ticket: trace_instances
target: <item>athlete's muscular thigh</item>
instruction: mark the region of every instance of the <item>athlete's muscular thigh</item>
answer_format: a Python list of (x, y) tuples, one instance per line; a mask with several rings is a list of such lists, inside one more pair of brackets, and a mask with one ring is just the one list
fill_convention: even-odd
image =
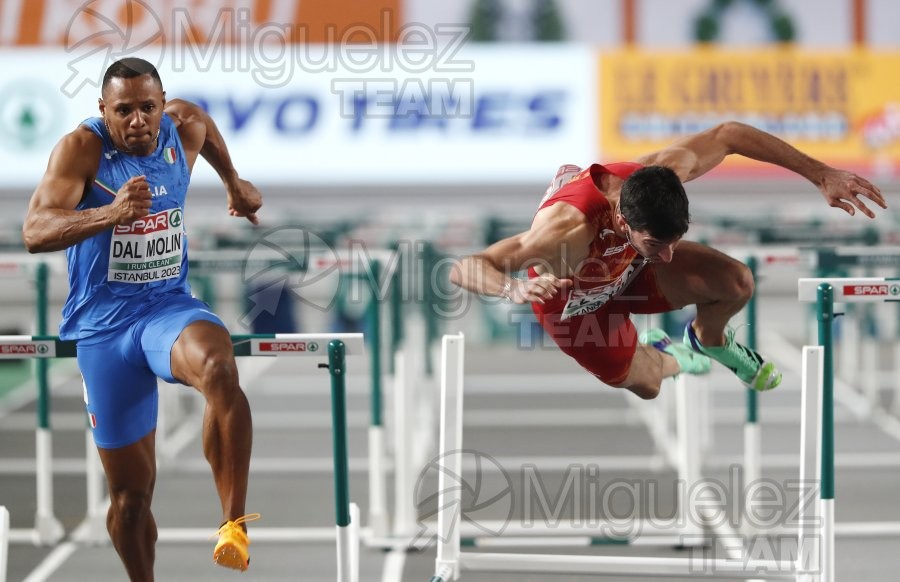
[(172, 348), (171, 355), (172, 375), (180, 381), (198, 389), (209, 372), (209, 366), (221, 367), (228, 376), (236, 378), (237, 374), (234, 363), (233, 352), (230, 336), (225, 328), (210, 321), (202, 320), (192, 322), (181, 333)]
[(683, 241), (678, 246), (670, 263), (658, 263), (651, 265), (655, 273), (658, 288), (675, 309), (689, 305), (721, 300), (733, 300), (741, 291), (742, 286), (752, 285), (752, 279), (745, 265), (719, 251), (692, 241)]

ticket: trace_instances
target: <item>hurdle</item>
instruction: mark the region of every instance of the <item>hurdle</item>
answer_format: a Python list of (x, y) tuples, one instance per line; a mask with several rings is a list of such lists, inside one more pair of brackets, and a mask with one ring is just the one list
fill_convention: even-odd
[[(844, 409), (836, 409), (836, 421), (872, 421), (887, 434), (900, 440), (900, 431), (891, 421), (891, 414), (897, 415), (900, 410), (890, 411), (872, 397), (873, 369), (877, 367), (877, 349), (871, 345), (872, 340), (862, 331), (863, 322), (852, 316), (854, 303), (846, 304), (836, 320), (840, 327), (835, 329), (835, 361), (834, 394)], [(763, 279), (770, 272), (785, 267), (809, 273), (801, 275), (825, 280), (829, 277), (845, 277), (841, 273), (884, 268), (893, 269), (900, 266), (900, 247), (838, 246), (801, 248), (781, 246), (745, 247), (724, 246), (721, 250), (746, 264)], [(757, 396), (755, 392), (747, 391), (744, 467), (747, 482), (751, 482), (760, 475), (759, 441)], [(770, 355), (783, 370), (799, 372), (799, 351), (779, 334), (770, 331), (762, 333)], [(835, 464), (851, 466), (896, 466), (900, 461), (900, 455), (886, 452), (861, 455), (837, 454)], [(757, 293), (746, 305), (747, 346), (757, 350)], [(770, 409), (765, 412), (767, 422), (792, 423), (796, 420), (787, 410)], [(785, 468), (793, 466), (796, 462), (786, 456), (768, 456), (767, 466)], [(708, 466), (719, 468), (737, 463), (735, 456), (711, 457)], [(805, 340), (815, 341), (818, 334), (817, 326), (813, 325)], [(725, 414), (719, 409), (716, 416), (735, 418), (734, 409)], [(900, 361), (900, 342), (896, 342), (894, 361)], [(811, 316), (811, 323), (816, 324), (816, 318)], [(838, 331), (843, 335), (838, 342)], [(785, 357), (785, 353), (798, 355)], [(814, 305), (809, 312), (814, 315)], [(888, 320), (882, 316), (879, 321)], [(895, 405), (900, 398), (894, 398)]]
[[(334, 485), (335, 493), (335, 527), (328, 536), (312, 528), (254, 528), (254, 540), (337, 539), (338, 582), (358, 582), (358, 567), (360, 530), (358, 506), (350, 501), (347, 441), (346, 400), (346, 357), (364, 355), (363, 334), (349, 333), (345, 334), (264, 334), (232, 336), (235, 356), (308, 357), (328, 360), (318, 363), (318, 367), (328, 370), (331, 378)], [(103, 490), (102, 471), (96, 451), (91, 445), (88, 450), (87, 516), (71, 534), (69, 544), (106, 542), (105, 523), (109, 501)], [(18, 357), (43, 358), (76, 357), (76, 342), (58, 340), (57, 336), (0, 336), (0, 354), (12, 352)], [(209, 539), (209, 528), (159, 528), (159, 541), (205, 541)], [(327, 346), (327, 354), (323, 353), (322, 346)]]
[[(310, 251), (298, 256), (291, 255), (292, 261), (287, 260), (283, 253), (272, 249), (255, 249), (251, 254), (241, 251), (195, 251), (190, 254), (189, 263), (191, 275), (205, 276), (226, 273), (255, 273), (276, 272), (285, 273), (290, 277), (305, 276), (315, 278), (338, 268), (341, 277), (354, 277), (368, 281), (372, 294), (367, 307), (367, 317), (370, 364), (370, 411), (368, 423), (369, 506), (367, 522), (375, 537), (386, 537), (391, 527), (392, 517), (388, 512), (387, 495), (387, 481), (388, 463), (383, 412), (383, 381), (382, 364), (384, 357), (383, 325), (382, 276), (388, 286), (391, 300), (387, 302), (391, 322), (394, 327), (403, 325), (398, 296), (394, 291), (399, 287), (399, 256), (389, 249), (367, 249), (359, 250), (303, 249)], [(172, 459), (178, 450), (198, 433), (200, 424), (192, 421), (183, 432), (170, 440), (176, 444), (166, 447), (165, 435), (159, 448), (165, 457)], [(393, 465), (395, 472), (403, 470), (410, 461), (395, 454)], [(391, 349), (397, 351), (396, 341), (391, 341)], [(392, 339), (399, 334), (395, 329), (391, 329)], [(401, 480), (395, 480), (395, 487), (400, 487)]]
[[(9, 536), (17, 541), (21, 539), (31, 540), (36, 544), (53, 544), (62, 539), (64, 532), (63, 526), (54, 514), (52, 462), (52, 436), (50, 418), (48, 361), (44, 359), (37, 359), (34, 366), (35, 382), (38, 394), (37, 421), (35, 432), (35, 467), (36, 509), (34, 527), (30, 530), (11, 532)], [(36, 320), (35, 331), (38, 336), (48, 334), (49, 271), (64, 271), (63, 262), (30, 258), (23, 260), (19, 255), (2, 255), (0, 259), (0, 272), (7, 275), (29, 276), (33, 277), (36, 297)], [(23, 355), (7, 348), (0, 352), (0, 359), (20, 359)]]
[[(396, 547), (401, 539), (411, 536), (416, 531), (415, 485), (434, 440), (427, 438), (432, 427), (427, 402), (416, 408), (417, 383), (422, 381), (425, 375), (423, 364), (429, 359), (426, 347), (429, 322), (402, 313), (401, 266), (404, 260), (413, 260), (398, 249), (367, 249), (353, 247), (349, 250), (311, 249), (296, 261), (287, 261), (283, 254), (272, 249), (254, 249), (252, 255), (239, 251), (191, 252), (190, 265), (192, 274), (207, 275), (234, 272), (286, 272), (291, 277), (317, 277), (339, 267), (340, 276), (364, 281), (371, 292), (366, 311), (371, 383), (367, 466), (369, 478), (369, 500), (365, 544), (374, 547)], [(386, 427), (383, 382), (386, 350), (390, 355), (393, 406), (392, 427)], [(393, 507), (387, 504), (389, 470), (393, 472)], [(175, 439), (179, 444), (187, 442), (182, 433)], [(188, 430), (201, 426), (195, 422), (188, 425)], [(386, 305), (388, 313), (386, 322), (382, 310)], [(174, 456), (170, 448), (168, 457)]]
[[(743, 457), (744, 483), (757, 483), (762, 477), (762, 438), (758, 392), (750, 388), (745, 388), (745, 407), (743, 434), (744, 439)], [(726, 254), (743, 261), (749, 270), (755, 284), (759, 280), (762, 270), (777, 267), (797, 268), (803, 260), (797, 247), (785, 246), (766, 247), (732, 247), (723, 249)], [(753, 350), (758, 350), (758, 298), (754, 291), (745, 307), (745, 321), (747, 325), (746, 346)], [(749, 537), (756, 533), (748, 521), (741, 524), (740, 531)], [(709, 429), (711, 423), (706, 422), (703, 427)], [(748, 498), (745, 503), (752, 502)]]
[[(464, 375), (464, 337), (460, 334), (444, 336), (442, 347), (440, 450), (438, 477), (438, 539), (435, 571), (430, 582), (448, 582), (459, 579), (466, 571), (518, 573), (570, 574), (626, 576), (687, 577), (715, 575), (724, 578), (786, 579), (822, 582), (833, 582), (833, 529), (828, 528), (827, 517), (833, 514), (833, 504), (823, 492), (819, 506), (812, 508), (801, 507), (800, 524), (807, 524), (799, 532), (797, 561), (745, 559), (729, 551), (728, 559), (602, 556), (579, 556), (559, 554), (514, 554), (462, 552), (462, 486), (448, 480), (462, 477), (462, 461), (460, 455), (447, 455), (451, 451), (463, 450), (462, 425)], [(802, 386), (804, 395), (803, 401), (800, 479), (807, 479), (815, 473), (817, 444), (821, 450), (820, 477), (826, 483), (830, 465), (824, 461), (833, 457), (833, 448), (826, 445), (833, 441), (832, 416), (823, 414), (823, 409), (831, 404), (831, 351), (830, 338), (831, 312), (824, 288), (821, 292), (820, 325), (824, 347), (804, 346)], [(826, 517), (826, 535), (818, 536), (810, 530), (819, 514)], [(701, 513), (700, 518), (709, 526), (709, 517)], [(683, 408), (688, 401), (683, 400), (679, 407)]]
[[(370, 412), (365, 422), (361, 415), (353, 416), (354, 426), (367, 426), (369, 448), (366, 463), (352, 463), (351, 470), (367, 469), (369, 484), (367, 545), (392, 546), (415, 530), (415, 502), (413, 492), (419, 472), (430, 449), (436, 448), (436, 440), (421, 438), (435, 414), (425, 415), (406, 410), (413, 404), (411, 397), (424, 391), (414, 389), (424, 379), (421, 367), (423, 346), (414, 342), (425, 333), (411, 324), (426, 324), (404, 318), (399, 306), (403, 296), (400, 289), (401, 257), (397, 250), (369, 249), (332, 250), (316, 248), (292, 261), (276, 249), (257, 249), (251, 254), (240, 251), (192, 252), (189, 262), (192, 275), (206, 276), (230, 273), (287, 271), (290, 277), (314, 276), (330, 269), (341, 268), (341, 276), (360, 278), (371, 287), (372, 295), (365, 312), (370, 358)], [(49, 389), (38, 391), (37, 459), (36, 464), (38, 511), (34, 530), (14, 530), (11, 541), (53, 544), (63, 538), (63, 528), (53, 516), (53, 472), (82, 473), (86, 468), (89, 491), (102, 491), (98, 457), (92, 453), (92, 437), (86, 433), (88, 455), (84, 465), (76, 460), (53, 464), (49, 420)], [(174, 390), (161, 390), (157, 438), (158, 461), (163, 467), (177, 463), (175, 457), (199, 433), (200, 421), (168, 403), (180, 400)], [(395, 408), (393, 417), (400, 431), (385, 427), (383, 409), (384, 361), (386, 348), (393, 353), (391, 376)], [(0, 274), (31, 274), (43, 260), (21, 255), (0, 255)], [(45, 300), (47, 272), (43, 271), (44, 286), (37, 285), (38, 326), (35, 337), (46, 336), (47, 304)], [(325, 426), (324, 420), (301, 412), (290, 416), (283, 413), (272, 413), (273, 422), (293, 421)], [(323, 459), (310, 464), (291, 465), (292, 470), (328, 471), (327, 462)], [(38, 382), (47, 382), (47, 359), (36, 359)], [(281, 460), (257, 459), (264, 471), (283, 466)], [(395, 476), (393, 481), (395, 504), (387, 504), (388, 476), (392, 471)], [(97, 506), (98, 495), (89, 495), (88, 513), (92, 515), (103, 510)], [(65, 262), (49, 257), (52, 272), (65, 273)], [(204, 464), (177, 464), (180, 470), (207, 470)], [(66, 413), (67, 424), (85, 424), (77, 413)], [(411, 341), (401, 342), (404, 323), (410, 328)], [(27, 464), (16, 461), (13, 470), (29, 471)], [(89, 537), (102, 537), (104, 528), (99, 526)], [(410, 441), (415, 444), (410, 455), (405, 448)], [(385, 308), (390, 315), (386, 326), (383, 322)], [(249, 373), (260, 373), (259, 366), (253, 366)], [(198, 396), (188, 391), (182, 398)], [(392, 447), (388, 440), (388, 433), (393, 433)]]
[[(885, 331), (891, 327), (889, 318), (872, 313), (882, 305), (869, 303), (861, 306), (863, 310), (863, 318), (857, 318), (854, 325), (842, 325), (844, 339), (839, 355), (841, 359), (837, 371), (838, 376), (848, 382), (858, 383), (858, 389), (867, 402), (870, 409), (882, 407), (878, 398), (880, 386), (886, 376), (893, 385), (893, 372), (885, 372), (879, 367), (878, 340), (872, 334), (878, 334), (882, 340), (889, 338)], [(846, 277), (848, 272), (868, 278), (876, 275), (893, 276), (900, 265), (900, 246), (886, 246), (870, 247), (849, 246), (816, 249), (810, 253), (818, 277)], [(893, 358), (895, 362), (900, 361), (900, 342), (895, 341)], [(845, 311), (857, 306), (851, 302)], [(893, 412), (900, 415), (900, 407)]]
[[(607, 470), (641, 470), (658, 471), (669, 467), (676, 472), (676, 481), (691, 484), (699, 481), (702, 467), (701, 433), (695, 418), (696, 404), (693, 400), (697, 386), (686, 386), (686, 376), (674, 381), (673, 392), (667, 389), (658, 419), (650, 418), (646, 422), (657, 425), (658, 430), (652, 436), (656, 446), (664, 445), (664, 458), (656, 465), (646, 460), (636, 463), (627, 463), (636, 456), (628, 456), (625, 463), (619, 460), (623, 455), (556, 458), (552, 457), (530, 458), (516, 456), (495, 458), (497, 464), (481, 464), (482, 472), (497, 472), (498, 467), (538, 467), (552, 471), (565, 471), (568, 476), (573, 465), (582, 464)], [(576, 529), (543, 526), (539, 524), (482, 520), (475, 527), (462, 523), (462, 544), (479, 546), (507, 544), (532, 545), (553, 538), (553, 545), (563, 546), (622, 544), (650, 546), (670, 546), (693, 547), (708, 545), (708, 540), (682, 513), (675, 515), (641, 520), (640, 527), (611, 521), (582, 524)], [(489, 531), (503, 530), (502, 541), (485, 535), (485, 527)], [(679, 509), (688, 505), (683, 499), (684, 491), (678, 490)], [(435, 522), (428, 522), (427, 526), (433, 531)], [(599, 389), (595, 379), (593, 390)]]
[[(838, 303), (887, 304), (900, 302), (900, 279), (889, 277), (862, 277), (860, 278), (807, 278), (798, 280), (798, 296), (801, 302), (811, 302), (820, 287), (829, 287), (831, 295), (830, 303)], [(862, 524), (853, 524), (855, 532), (860, 535), (895, 536), (900, 532), (900, 524), (893, 522), (866, 522)], [(878, 427), (894, 438), (900, 439), (900, 422), (886, 410), (875, 409), (870, 411), (871, 417)], [(833, 473), (828, 486), (832, 501), (834, 497)], [(838, 532), (843, 524), (837, 524)], [(833, 449), (833, 442), (827, 445)], [(827, 487), (823, 481), (823, 491)], [(832, 342), (829, 336), (826, 341)]]

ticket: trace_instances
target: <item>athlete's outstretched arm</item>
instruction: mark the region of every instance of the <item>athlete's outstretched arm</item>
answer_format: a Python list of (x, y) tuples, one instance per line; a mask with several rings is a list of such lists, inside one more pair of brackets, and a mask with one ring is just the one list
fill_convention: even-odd
[(257, 212), (262, 205), (261, 194), (251, 182), (240, 178), (233, 164), (224, 139), (211, 116), (200, 107), (185, 100), (174, 99), (166, 103), (165, 111), (175, 122), (185, 150), (189, 168), (192, 168), (198, 155), (202, 156), (219, 175), (226, 189), (229, 215), (245, 217), (253, 223), (258, 224)]
[(685, 182), (701, 176), (721, 163), (727, 155), (734, 154), (780, 166), (803, 176), (817, 186), (830, 206), (841, 209), (853, 216), (857, 209), (870, 218), (874, 218), (874, 214), (859, 197), (864, 196), (883, 208), (888, 207), (879, 189), (867, 180), (851, 172), (832, 167), (801, 152), (783, 140), (748, 125), (736, 122), (726, 122), (708, 130), (682, 139), (660, 151), (643, 157), (637, 161), (645, 165), (660, 165), (672, 168)]
[(88, 129), (80, 127), (71, 133), (63, 137), (53, 150), (45, 173), (33, 194), (23, 226), (23, 240), (28, 251), (33, 253), (62, 250), (96, 234), (119, 224), (127, 224), (149, 213), (152, 196), (144, 176), (133, 177), (120, 188), (111, 204), (96, 208), (75, 210), (91, 183), (99, 165), (102, 147), (101, 141)]

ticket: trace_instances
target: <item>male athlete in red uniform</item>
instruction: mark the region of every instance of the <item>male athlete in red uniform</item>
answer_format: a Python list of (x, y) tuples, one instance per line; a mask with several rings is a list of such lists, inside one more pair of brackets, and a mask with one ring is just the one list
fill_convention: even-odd
[[(874, 219), (874, 214), (859, 197), (865, 197), (883, 208), (887, 206), (878, 188), (859, 176), (812, 159), (776, 137), (740, 123), (728, 122), (678, 141), (664, 150), (643, 157), (635, 163), (595, 164), (586, 169), (563, 165), (551, 184), (529, 230), (496, 243), (478, 254), (463, 258), (451, 271), (451, 281), (463, 288), (484, 295), (504, 297), (518, 304), (531, 303), (538, 320), (563, 351), (607, 385), (629, 389), (642, 398), (655, 398), (663, 379), (681, 372), (699, 374), (709, 371), (711, 357), (733, 371), (746, 385), (760, 391), (776, 387), (782, 378), (773, 364), (734, 340), (733, 332), (725, 329), (730, 318), (741, 310), (753, 293), (754, 283), (748, 267), (718, 251), (694, 242), (681, 240), (689, 225), (688, 201), (682, 183), (700, 177), (723, 161), (727, 155), (736, 154), (781, 166), (803, 176), (817, 186), (829, 205), (854, 215), (857, 210)], [(683, 344), (675, 344), (660, 330), (650, 330), (639, 337), (628, 315), (671, 311), (692, 304), (697, 306), (697, 317), (686, 327)], [(511, 274), (528, 269), (528, 279), (515, 279)]]

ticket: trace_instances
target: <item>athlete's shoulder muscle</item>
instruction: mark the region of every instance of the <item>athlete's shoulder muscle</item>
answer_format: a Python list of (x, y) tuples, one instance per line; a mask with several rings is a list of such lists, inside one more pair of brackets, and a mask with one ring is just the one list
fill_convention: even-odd
[(202, 110), (198, 105), (182, 99), (174, 99), (167, 102), (164, 111), (172, 119), (186, 152), (196, 155), (202, 147), (205, 140), (206, 126), (202, 114)]
[(559, 202), (551, 206), (541, 209), (534, 218), (531, 229), (523, 234), (523, 244), (541, 250), (541, 254), (546, 258), (562, 259), (567, 263), (578, 262), (587, 256), (590, 246), (596, 235), (596, 226), (589, 221), (586, 215), (577, 208), (564, 202)]
[(47, 168), (32, 198), (32, 207), (48, 207), (74, 209), (80, 201), (96, 174), (102, 154), (102, 143), (99, 137), (86, 127), (80, 126), (63, 137), (56, 145), (51, 153)]

